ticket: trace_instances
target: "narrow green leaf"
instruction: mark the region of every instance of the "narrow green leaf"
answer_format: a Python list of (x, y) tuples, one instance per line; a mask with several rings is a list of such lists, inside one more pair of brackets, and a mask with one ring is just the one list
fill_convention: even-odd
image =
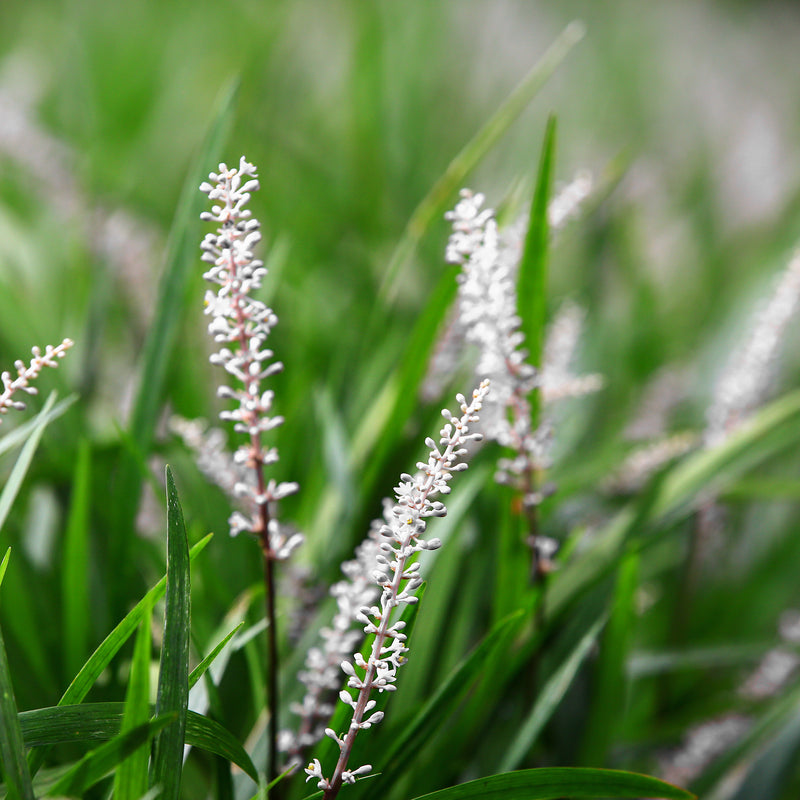
[[(149, 671), (150, 665), (151, 637), (150, 631), (151, 619), (151, 608), (146, 608), (139, 628), (134, 649), (129, 682), (127, 689), (124, 713), (120, 732), (126, 733), (148, 722), (150, 715), (149, 693), (150, 689)], [(138, 800), (148, 789), (148, 769), (149, 753), (147, 749), (142, 748), (137, 750), (120, 764), (114, 775), (114, 800)]]
[(160, 665), (156, 713), (160, 716), (164, 714), (176, 714), (176, 721), (160, 732), (156, 740), (151, 785), (160, 784), (164, 800), (179, 800), (189, 690), (190, 588), (189, 550), (183, 515), (171, 469), (167, 465), (166, 472), (168, 512), (167, 549), (167, 577), (165, 623)]
[[(24, 443), (35, 429), (42, 423), (41, 417), (42, 411), (35, 417), (30, 419), (9, 431), (5, 433), (0, 440), (0, 455), (10, 451)], [(76, 401), (77, 396), (70, 396), (56, 405), (48, 415), (48, 421), (51, 421), (61, 415), (72, 403)]]
[[(430, 675), (437, 671), (444, 675), (453, 664), (444, 660), (442, 630), (451, 630), (453, 619), (453, 598), (457, 592), (463, 591), (464, 561), (471, 556), (460, 540), (460, 533), (464, 523), (464, 517), (471, 507), (476, 496), (482, 492), (491, 478), (493, 464), (473, 465), (459, 478), (458, 490), (449, 496), (447, 516), (437, 521), (436, 534), (444, 543), (443, 547), (427, 554), (422, 566), (423, 575), (432, 579), (426, 595), (424, 613), (418, 616), (414, 633), (413, 652), (402, 678), (402, 702), (416, 708), (428, 695), (430, 688)], [(457, 651), (459, 661), (463, 651)]]
[[(24, 741), (19, 721), (2, 631), (0, 629), (0, 762), (5, 779), (8, 800), (35, 800), (32, 781), (25, 755)], [(3, 571), (8, 559), (7, 551), (3, 564)]]
[[(67, 742), (106, 741), (120, 734), (124, 711), (124, 704), (119, 702), (108, 702), (58, 706), (23, 712), (19, 714), (23, 738), (27, 746), (47, 746)], [(257, 782), (258, 774), (249, 756), (235, 737), (217, 722), (191, 711), (187, 715), (186, 744), (225, 758), (240, 768)], [(154, 707), (149, 706), (149, 714), (154, 713)]]
[(190, 689), (197, 683), (215, 660), (222, 650), (235, 634), (244, 626), (245, 622), (243, 620), (223, 638), (214, 648), (194, 669), (189, 676), (189, 685)]
[(726, 489), (720, 498), (725, 502), (734, 501), (771, 500), (788, 500), (795, 501), (800, 500), (800, 480), (778, 476), (762, 477), (748, 476), (745, 480), (735, 483)]
[(48, 794), (55, 796), (82, 796), (92, 786), (100, 780), (119, 763), (147, 744), (154, 735), (173, 722), (176, 714), (167, 714), (124, 733), (90, 752), (49, 789)]
[[(536, 184), (530, 208), (528, 228), (519, 269), (517, 293), (517, 310), (521, 320), (520, 330), (523, 334), (529, 362), (537, 368), (541, 368), (544, 344), (546, 323), (547, 267), (549, 234), (548, 209), (553, 180), (556, 136), (556, 119), (551, 116), (547, 122)], [(538, 390), (534, 390), (531, 396), (533, 427), (537, 425), (539, 400)]]
[[(165, 268), (160, 281), (153, 320), (149, 328), (138, 368), (138, 385), (130, 418), (130, 437), (141, 453), (148, 455), (158, 417), (169, 363), (172, 357), (184, 303), (186, 285), (198, 263), (200, 216), (206, 198), (197, 188), (218, 161), (232, 122), (238, 83), (234, 82), (225, 89), (220, 98), (212, 124), (186, 177), (171, 229)], [(142, 483), (136, 458), (123, 450), (115, 480), (112, 500), (114, 515), (111, 561), (123, 574), (118, 583), (121, 592), (128, 583), (124, 578), (130, 568), (129, 548), (133, 538), (133, 526), (141, 494)], [(126, 599), (120, 595), (114, 599), (119, 613)]]
[[(147, 608), (152, 607), (155, 602), (163, 596), (166, 586), (166, 576), (164, 576), (123, 619), (97, 648), (73, 680), (59, 701), (59, 706), (74, 704), (82, 701), (99, 676), (136, 628)], [(214, 534), (208, 534), (205, 538), (193, 546), (190, 552), (190, 561), (194, 559), (207, 545)], [(43, 762), (45, 753), (41, 751), (33, 751), (30, 763), (32, 774), (36, 772)]]
[(604, 615), (598, 619), (581, 639), (567, 658), (550, 678), (542, 689), (531, 711), (507, 751), (500, 766), (501, 772), (506, 772), (515, 768), (525, 757), (530, 750), (544, 726), (549, 720), (571, 684), (578, 670), (593, 646), (606, 619)]
[(636, 615), (635, 604), (638, 585), (639, 559), (638, 553), (631, 551), (624, 556), (620, 564), (611, 609), (611, 616), (602, 641), (595, 676), (595, 682), (591, 693), (592, 704), (582, 747), (582, 762), (587, 765), (604, 763), (609, 745), (614, 741), (621, 712), (625, 707), (627, 683), (626, 667), (632, 631)]
[[(396, 392), (393, 405), (388, 415), (387, 420), (406, 420), (418, 402), (418, 388), (428, 368), (429, 358), (433, 351), (440, 327), (456, 293), (457, 285), (455, 273), (451, 271), (444, 274), (431, 294), (424, 310), (418, 317), (410, 333), (402, 361), (396, 377)], [(361, 447), (353, 454), (357, 461), (363, 460), (365, 454), (373, 452), (373, 443), (369, 442), (365, 450), (363, 434), (360, 430), (354, 441)], [(373, 435), (380, 438), (380, 442), (386, 441), (386, 424), (384, 419), (384, 424), (380, 425)], [(390, 445), (394, 444), (397, 439), (392, 439)]]
[(800, 440), (800, 391), (794, 391), (761, 408), (744, 424), (717, 447), (696, 452), (686, 458), (665, 476), (659, 498), (653, 512), (655, 516), (663, 516), (683, 508), (702, 491), (719, 491), (765, 459), (785, 449)]
[(223, 757), (243, 770), (254, 782), (258, 783), (259, 777), (256, 767), (250, 757), (235, 737), (226, 729), (216, 721), (190, 711), (187, 717), (186, 738), (186, 744), (216, 755)]
[(37, 683), (47, 691), (57, 691), (60, 676), (56, 672), (57, 665), (49, 653), (42, 637), (32, 636), (31, 632), (39, 629), (35, 598), (30, 590), (31, 583), (36, 580), (36, 572), (29, 562), (24, 559), (19, 559), (14, 570), (9, 571), (5, 579), (6, 596), (13, 599), (13, 612), (6, 615), (4, 622), (6, 633), (15, 643), (26, 660), (25, 669), (28, 679), (33, 683)]
[[(127, 640), (136, 628), (148, 606), (152, 607), (164, 594), (167, 580), (165, 576), (151, 588), (143, 598), (112, 631), (95, 651), (72, 682), (60, 700), (59, 705), (76, 703), (81, 701), (102, 672), (108, 665), (113, 657)], [(205, 538), (193, 546), (188, 556), (191, 562), (206, 547), (214, 534), (208, 534)]]
[(724, 645), (709, 647), (701, 647), (672, 651), (636, 652), (630, 658), (627, 665), (628, 677), (633, 680), (670, 672), (690, 670), (738, 667), (757, 663), (776, 642), (766, 644)]
[(0, 585), (1, 587), (4, 578), (10, 557), (11, 547), (8, 547), (0, 565)]
[(443, 213), (446, 204), (455, 191), (461, 187), (465, 178), (506, 131), (528, 105), (576, 43), (582, 39), (585, 32), (583, 24), (579, 22), (572, 22), (561, 33), (521, 82), (504, 101), (494, 114), (452, 160), (443, 174), (413, 212), (402, 237), (393, 254), (382, 284), (375, 307), (380, 309), (389, 303), (400, 281), (402, 269), (413, 254), (418, 243), (434, 219)]
[(89, 645), (90, 600), (89, 595), (89, 535), (90, 477), (90, 452), (88, 439), (80, 442), (73, 478), (71, 502), (64, 539), (61, 573), (62, 577), (63, 645), (63, 661), (66, 675), (71, 676), (77, 672), (87, 656)]
[(473, 800), (491, 798), (495, 800), (556, 800), (563, 797), (578, 798), (639, 798), (644, 796), (666, 800), (693, 800), (694, 794), (652, 777), (623, 771), (583, 768), (541, 768), (501, 774), (475, 780), (453, 787), (424, 795), (415, 800)]
[(54, 391), (49, 396), (42, 409), (36, 417), (36, 424), (31, 428), (30, 432), (0, 495), (0, 529), (2, 529), (13, 502), (17, 495), (37, 448), (46, 427), (50, 422), (65, 411), (75, 399), (69, 398), (54, 408), (56, 396)]
[(531, 551), (526, 542), (529, 533), (526, 517), (515, 506), (513, 499), (514, 490), (507, 486), (491, 487), (498, 497), (498, 509), (496, 545), (497, 549), (495, 587), (493, 594), (493, 605), (494, 621), (498, 621), (523, 606), (524, 599), (532, 600), (530, 576), (531, 568)]

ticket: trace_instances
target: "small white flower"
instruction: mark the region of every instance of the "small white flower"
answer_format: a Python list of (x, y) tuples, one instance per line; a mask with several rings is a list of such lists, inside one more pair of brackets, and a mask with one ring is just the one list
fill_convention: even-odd
[(329, 788), (329, 783), (322, 773), (321, 765), (318, 759), (313, 759), (311, 763), (304, 769), (307, 775), (306, 782), (312, 779), (317, 779), (317, 788), (321, 789), (325, 789)]

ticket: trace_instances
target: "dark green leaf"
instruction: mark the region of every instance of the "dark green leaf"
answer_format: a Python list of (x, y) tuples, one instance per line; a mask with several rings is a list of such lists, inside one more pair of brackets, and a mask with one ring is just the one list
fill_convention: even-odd
[(156, 739), (153, 763), (151, 785), (159, 784), (162, 788), (162, 797), (166, 800), (179, 800), (189, 689), (188, 685), (190, 626), (190, 579), (188, 543), (182, 511), (171, 470), (166, 467), (168, 513), (166, 605), (164, 634), (161, 656), (156, 710), (158, 715), (175, 714), (175, 722), (163, 730)]
[(89, 753), (50, 788), (49, 794), (56, 795), (82, 796), (89, 788), (101, 779), (119, 763), (149, 742), (152, 737), (174, 720), (174, 713), (157, 718), (115, 738)]
[[(166, 584), (166, 576), (164, 576), (123, 619), (97, 648), (84, 665), (62, 696), (59, 702), (60, 706), (78, 703), (84, 698), (99, 676), (136, 628), (147, 608), (151, 606), (164, 595)], [(213, 534), (208, 534), (205, 538), (193, 546), (190, 552), (191, 561), (204, 549), (211, 539)], [(39, 750), (31, 754), (31, 770), (34, 775), (42, 763), (45, 754)]]
[[(23, 712), (19, 716), (24, 740), (27, 746), (41, 746), (69, 742), (106, 741), (120, 734), (125, 704), (116, 702), (57, 706)], [(226, 758), (239, 767), (257, 782), (258, 774), (249, 756), (232, 734), (215, 721), (190, 711), (187, 716), (186, 733), (186, 744)], [(155, 710), (151, 705), (150, 714)]]
[(388, 750), (383, 754), (382, 775), (378, 787), (383, 787), (395, 780), (404, 767), (404, 760), (409, 752), (415, 752), (455, 710), (472, 685), (482, 674), (487, 664), (508, 642), (523, 621), (523, 615), (519, 611), (497, 624), (472, 651), (442, 682), (415, 716), (401, 731)]
[(533, 708), (506, 752), (500, 767), (502, 771), (514, 769), (526, 756), (544, 726), (548, 721), (569, 688), (575, 675), (593, 646), (605, 621), (605, 614), (590, 629), (582, 638), (569, 656), (549, 679), (540, 692)]
[(584, 736), (582, 760), (585, 765), (606, 763), (607, 747), (614, 741), (618, 722), (626, 705), (627, 676), (626, 667), (631, 637), (636, 616), (635, 604), (638, 586), (639, 554), (633, 550), (624, 556), (619, 566), (610, 620), (603, 637), (591, 695), (592, 705)]
[(582, 768), (541, 768), (501, 774), (479, 779), (450, 788), (424, 795), (416, 800), (476, 800), (481, 797), (496, 800), (554, 800), (558, 798), (606, 798), (610, 797), (631, 798), (647, 797), (668, 800), (692, 800), (693, 794), (652, 777), (623, 771)]
[[(25, 752), (24, 741), (19, 721), (2, 632), (0, 629), (0, 756), (9, 800), (34, 800), (34, 792)], [(8, 559), (8, 551), (3, 562), (3, 572)]]
[[(149, 607), (144, 613), (136, 639), (121, 728), (121, 733), (126, 733), (147, 722), (150, 717), (149, 695), (150, 687), (149, 675), (151, 642), (150, 628), (151, 622), (151, 615)], [(148, 790), (148, 773), (149, 753), (147, 749), (140, 748), (120, 764), (114, 775), (114, 800), (138, 800)]]

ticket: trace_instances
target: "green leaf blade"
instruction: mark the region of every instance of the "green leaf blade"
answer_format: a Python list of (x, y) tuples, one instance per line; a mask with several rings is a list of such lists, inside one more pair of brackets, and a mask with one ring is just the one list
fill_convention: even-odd
[[(529, 221), (518, 277), (518, 311), (521, 321), (521, 331), (524, 335), (530, 364), (541, 369), (545, 336), (547, 303), (547, 267), (549, 234), (548, 209), (553, 180), (557, 121), (551, 116), (547, 122), (536, 184), (530, 208)], [(534, 427), (536, 424), (539, 391), (535, 389), (532, 413)]]
[[(148, 722), (150, 715), (149, 695), (150, 685), (149, 674), (151, 639), (150, 633), (151, 609), (146, 607), (138, 632), (135, 645), (121, 729), (121, 733), (126, 733)], [(148, 790), (148, 766), (149, 752), (141, 747), (121, 763), (116, 771), (114, 779), (114, 797), (118, 800), (138, 800)]]
[(594, 623), (588, 632), (584, 635), (568, 657), (543, 687), (529, 715), (521, 727), (519, 732), (507, 751), (500, 767), (502, 773), (515, 768), (530, 750), (539, 734), (552, 715), (559, 703), (566, 693), (579, 669), (595, 643), (605, 620), (605, 615)]
[(166, 471), (168, 510), (166, 607), (164, 635), (160, 665), (157, 704), (157, 715), (176, 714), (175, 721), (161, 732), (156, 741), (151, 786), (160, 783), (164, 800), (178, 800), (179, 796), (189, 692), (190, 586), (189, 551), (184, 519), (171, 469), (167, 466)]
[(118, 764), (148, 743), (159, 731), (173, 722), (174, 714), (162, 716), (122, 734), (92, 751), (85, 756), (55, 784), (49, 789), (49, 794), (56, 796), (81, 796), (92, 786), (100, 780)]
[(474, 800), (491, 798), (495, 800), (556, 800), (563, 797), (578, 798), (606, 798), (610, 797), (631, 798), (649, 797), (664, 800), (692, 800), (695, 796), (689, 792), (652, 777), (623, 771), (582, 768), (541, 768), (501, 774), (479, 779), (453, 787), (424, 795), (415, 800)]
[[(3, 637), (0, 630), (0, 756), (9, 800), (34, 800), (33, 784), (25, 755), (24, 745)], [(8, 557), (7, 552), (4, 562), (4, 567)]]
[(400, 280), (402, 269), (413, 253), (419, 241), (434, 219), (444, 211), (445, 204), (455, 191), (461, 187), (465, 178), (526, 108), (570, 51), (584, 37), (585, 29), (581, 22), (572, 22), (562, 32), (492, 116), (452, 160), (443, 174), (416, 208), (410, 219), (403, 236), (395, 249), (378, 296), (378, 308), (387, 304)]
[(71, 502), (64, 540), (62, 580), (62, 599), (64, 639), (64, 667), (68, 676), (77, 674), (88, 653), (90, 609), (88, 564), (89, 566), (89, 517), (91, 470), (89, 441), (83, 440), (80, 445), (73, 478)]

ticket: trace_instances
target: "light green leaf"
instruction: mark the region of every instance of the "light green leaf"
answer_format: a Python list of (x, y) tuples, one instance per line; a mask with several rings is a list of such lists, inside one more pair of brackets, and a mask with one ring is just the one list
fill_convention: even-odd
[[(126, 697), (124, 713), (120, 732), (125, 733), (134, 729), (138, 726), (147, 723), (150, 717), (149, 693), (150, 689), (149, 675), (151, 642), (150, 628), (151, 622), (151, 612), (148, 607), (145, 612), (139, 627), (135, 645)], [(149, 751), (141, 747), (121, 763), (115, 773), (114, 780), (114, 800), (138, 800), (148, 789), (148, 771)]]
[(13, 502), (17, 495), (37, 448), (46, 427), (50, 422), (65, 412), (76, 398), (72, 397), (66, 399), (54, 407), (56, 395), (53, 391), (49, 396), (42, 409), (35, 419), (35, 424), (30, 428), (29, 433), (21, 452), (0, 494), (0, 530), (4, 524)]
[(66, 675), (71, 676), (79, 670), (87, 655), (89, 644), (90, 605), (89, 590), (89, 515), (91, 476), (89, 442), (83, 439), (79, 447), (72, 484), (72, 494), (64, 541), (62, 559), (62, 594), (64, 665)]
[(446, 203), (463, 184), (464, 179), (508, 129), (536, 95), (575, 44), (583, 38), (585, 30), (581, 22), (572, 22), (561, 33), (521, 82), (504, 101), (494, 114), (452, 160), (443, 174), (416, 208), (409, 221), (403, 235), (394, 252), (383, 281), (375, 307), (382, 308), (390, 301), (401, 278), (403, 268), (412, 255), (418, 243), (434, 219), (443, 213)]
[[(556, 135), (556, 119), (551, 116), (548, 120), (543, 143), (536, 185), (530, 207), (528, 228), (519, 268), (517, 294), (517, 310), (521, 320), (520, 330), (524, 335), (525, 346), (528, 351), (528, 362), (541, 368), (545, 336), (547, 304), (547, 267), (549, 235), (548, 208), (553, 181)], [(536, 428), (538, 416), (538, 388), (532, 392), (532, 428)]]

